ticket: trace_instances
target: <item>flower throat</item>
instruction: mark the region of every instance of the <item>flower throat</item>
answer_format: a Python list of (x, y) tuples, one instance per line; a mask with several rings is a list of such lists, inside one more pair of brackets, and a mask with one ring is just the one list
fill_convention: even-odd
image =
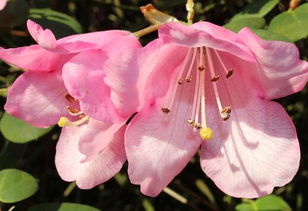
[[(176, 87), (172, 91), (168, 99), (167, 106), (161, 108), (162, 112), (168, 114), (171, 110), (174, 104), (176, 95), (178, 90), (179, 86), (184, 86), (186, 82), (186, 84), (194, 84), (194, 95), (193, 99), (191, 115), (187, 122), (193, 129), (193, 131), (199, 131), (199, 134), (202, 140), (210, 140), (213, 136), (213, 131), (207, 126), (206, 111), (206, 97), (205, 92), (206, 74), (209, 74), (210, 78), (209, 82), (211, 83), (213, 88), (213, 92), (219, 112), (221, 118), (224, 122), (230, 118), (231, 106), (223, 106), (223, 105), (220, 99), (217, 84), (221, 79), (220, 75), (216, 74), (213, 61), (213, 55), (216, 56), (217, 60), (219, 64), (222, 68), (227, 79), (233, 75), (233, 69), (227, 69), (220, 56), (215, 50), (209, 48), (201, 47), (190, 49), (188, 53), (185, 58), (184, 64), (178, 74), (177, 83)], [(194, 74), (195, 78), (192, 78)]]

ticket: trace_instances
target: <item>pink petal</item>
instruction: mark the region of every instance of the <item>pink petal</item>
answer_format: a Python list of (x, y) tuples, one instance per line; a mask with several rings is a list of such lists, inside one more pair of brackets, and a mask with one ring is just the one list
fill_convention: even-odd
[[(279, 104), (258, 98), (255, 94), (253, 88), (240, 72), (235, 72), (232, 77), (219, 86), (220, 96), (224, 105), (231, 106), (232, 110), (230, 119), (226, 121), (219, 121), (218, 109), (214, 113), (213, 106), (210, 111), (208, 124), (214, 132), (214, 137), (209, 141), (202, 144), (201, 157), (201, 165), (203, 170), (215, 183), (221, 190), (229, 195), (236, 197), (251, 198), (259, 197), (271, 193), (274, 187), (279, 186), (283, 186), (293, 178), (299, 167), (300, 153), (298, 142), (295, 129), (289, 117)], [(214, 100), (212, 95), (210, 101)]]
[[(124, 50), (128, 46), (132, 46), (139, 47), (141, 46), (138, 40), (131, 32), (120, 30), (107, 30), (109, 31), (95, 32), (88, 33), (82, 34), (78, 34), (66, 37), (58, 40), (58, 45), (62, 46), (68, 43), (76, 43), (81, 42), (89, 44), (94, 44), (97, 48), (101, 48), (107, 49), (111, 51), (117, 52), (120, 50)], [(121, 47), (124, 47), (124, 49), (120, 48), (121, 49), (117, 48), (118, 44)], [(117, 43), (125, 44), (122, 46)]]
[(88, 50), (95, 49), (103, 49), (108, 56), (115, 55), (117, 56), (120, 52), (130, 51), (132, 49), (142, 47), (137, 38), (137, 37), (130, 33), (130, 32), (118, 30), (107, 30), (109, 31), (96, 32), (81, 34), (74, 35), (67, 37), (58, 40), (58, 44), (57, 48), (53, 50), (59, 53), (75, 53)]
[(194, 86), (189, 86), (192, 88), (180, 91), (176, 98), (177, 103), (168, 114), (162, 112), (160, 106), (156, 105), (145, 108), (139, 112), (129, 125), (125, 137), (125, 144), (127, 157), (129, 166), (128, 167), (129, 178), (133, 184), (139, 184), (141, 187), (141, 192), (146, 195), (156, 197), (186, 165), (194, 155), (200, 146), (200, 139), (197, 133), (193, 133), (192, 127), (185, 122), (190, 118), (192, 107), (191, 103), (193, 96), (191, 93)]
[(46, 49), (52, 49), (56, 48), (57, 45), (55, 36), (54, 35), (49, 29), (43, 30), (43, 28), (39, 25), (29, 19), (27, 22), (27, 27), (29, 32), (34, 40), (42, 47)]
[[(113, 101), (117, 105), (121, 105), (121, 102), (117, 102), (115, 98), (126, 99), (124, 95), (128, 94), (132, 95), (136, 91), (133, 89), (137, 89), (139, 93), (139, 102), (140, 108), (146, 105), (153, 104), (157, 98), (164, 96), (169, 87), (170, 79), (175, 72), (180, 68), (188, 51), (188, 48), (172, 44), (164, 44), (161, 39), (156, 39), (143, 48), (136, 50), (133, 55), (124, 55), (124, 59), (118, 63), (118, 58), (113, 58), (113, 65), (117, 63), (107, 74), (105, 81), (111, 88), (112, 92), (118, 92), (116, 93), (112, 93)], [(122, 84), (115, 83), (115, 77), (120, 77), (124, 80)], [(125, 92), (120, 89), (129, 86), (133, 87)], [(132, 71), (134, 76), (129, 78), (127, 76)], [(123, 103), (122, 110), (125, 105)], [(107, 64), (111, 63), (109, 60)], [(126, 100), (125, 103), (129, 103)], [(130, 104), (132, 108), (134, 106)]]
[(43, 30), (43, 28), (38, 24), (34, 22), (29, 19), (27, 22), (28, 31), (36, 42), (44, 49), (52, 51), (56, 53), (66, 54), (75, 53), (95, 48), (96, 46), (96, 49), (98, 45), (94, 43), (84, 42), (82, 38), (87, 35), (82, 34), (77, 37), (81, 40), (76, 40), (68, 42), (63, 42), (63, 40), (58, 42), (57, 41), (53, 33), (48, 29)]
[(31, 45), (33, 46), (7, 49), (0, 48), (0, 58), (4, 61), (11, 64), (19, 67), (25, 70), (46, 71), (52, 71), (57, 69), (61, 67), (68, 59), (72, 57), (72, 55), (60, 55), (46, 50), (42, 48), (38, 45)]
[(0, 10), (1, 10), (6, 6), (7, 0), (0, 0)]
[[(58, 172), (62, 179), (66, 181), (76, 181), (78, 187), (84, 189), (89, 189), (108, 180), (116, 174), (121, 168), (126, 159), (123, 142), (123, 138), (125, 127), (123, 127), (114, 134), (113, 140), (109, 142), (108, 146), (89, 162), (81, 162), (85, 157), (78, 149), (78, 145), (81, 137), (85, 132), (87, 130), (92, 130), (90, 125), (86, 124), (78, 127), (64, 127), (57, 145), (55, 161)], [(90, 136), (87, 138), (91, 139), (95, 137)], [(104, 139), (100, 140), (104, 142)]]
[(129, 116), (135, 112), (136, 112), (139, 105), (139, 101), (138, 96), (139, 91), (137, 87), (138, 76), (139, 74), (138, 69), (134, 67), (131, 63), (135, 61), (135, 54), (130, 51), (122, 53), (107, 60), (104, 67), (106, 76), (104, 77), (104, 81), (106, 85), (110, 87), (110, 96), (111, 100), (121, 116)]
[(88, 115), (95, 119), (100, 120), (106, 122), (116, 122), (121, 120), (121, 117), (118, 115), (116, 110), (110, 99), (110, 88), (104, 84), (104, 73), (103, 66), (106, 59), (106, 54), (98, 50), (93, 50), (91, 51), (83, 52), (74, 57), (68, 62), (63, 66), (63, 76), (64, 82), (69, 92), (72, 96), (80, 101), (80, 107), (83, 112)]
[(206, 22), (199, 22), (190, 26), (182, 25), (184, 24), (173, 22), (165, 24), (159, 28), (159, 37), (168, 43), (174, 43), (190, 47), (199, 47), (203, 46), (230, 53), (243, 59), (250, 61), (254, 59), (254, 58), (250, 50), (244, 45), (238, 42), (236, 37), (234, 33), (228, 30), (213, 24)]
[(94, 158), (107, 147), (114, 138), (115, 133), (125, 124), (125, 121), (120, 123), (115, 124), (111, 123), (106, 123), (98, 121), (92, 119), (89, 122), (87, 127), (81, 127), (79, 133), (79, 151), (87, 157), (81, 162), (86, 162), (91, 160)]
[(5, 106), (5, 110), (9, 113), (15, 117), (22, 119), (27, 122), (35, 126), (46, 127), (51, 125), (56, 124), (61, 116), (67, 116), (68, 113), (65, 108), (70, 104), (65, 98), (67, 92), (59, 73), (57, 72), (40, 72), (32, 71), (30, 72), (25, 72), (15, 81), (13, 85), (9, 90)]
[(251, 77), (258, 81), (259, 85), (263, 90), (263, 94), (266, 99), (273, 99), (283, 97), (299, 91), (303, 89), (308, 80), (308, 62), (300, 60), (298, 50), (295, 45), (290, 43), (277, 41), (265, 41), (261, 39), (247, 28), (243, 28), (239, 33), (238, 36), (241, 41), (250, 48), (254, 55), (258, 66), (253, 68), (248, 73), (252, 75)]

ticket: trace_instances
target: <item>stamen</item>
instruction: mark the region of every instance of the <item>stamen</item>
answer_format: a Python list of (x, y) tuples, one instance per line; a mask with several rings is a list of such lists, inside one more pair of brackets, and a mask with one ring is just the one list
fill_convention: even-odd
[(89, 116), (85, 116), (80, 119), (76, 121), (72, 122), (65, 117), (61, 117), (58, 122), (59, 127), (63, 127), (65, 126), (69, 127), (78, 126), (84, 123), (89, 120), (90, 117)]
[[(194, 48), (193, 50), (193, 54), (191, 60), (190, 60), (191, 62), (187, 73), (185, 77), (186, 78), (186, 82), (190, 82), (192, 79), (191, 73), (193, 68), (194, 62), (196, 58), (197, 52), (198, 51), (197, 48)], [(187, 79), (189, 79), (190, 77), (190, 81), (187, 81)]]
[(233, 74), (233, 69), (231, 67), (230, 71), (229, 69), (226, 75), (226, 78), (228, 78), (232, 76)]
[(199, 71), (203, 71), (205, 68), (205, 66), (200, 66), (198, 67)]
[(211, 82), (215, 82), (219, 80), (220, 76), (219, 75), (215, 75), (217, 76), (212, 77)]
[(194, 122), (193, 125), (194, 128), (198, 130), (202, 128), (200, 124), (198, 122)]
[(191, 119), (195, 121), (198, 121), (199, 105), (199, 98), (200, 100), (199, 93), (199, 81), (200, 83), (199, 75), (199, 71), (196, 71), (196, 79), (194, 93), (193, 106), (191, 115)]
[(195, 122), (191, 119), (188, 119), (187, 122), (189, 125), (193, 125), (194, 123)]
[(184, 83), (184, 79), (182, 78), (178, 80), (178, 84), (180, 85)]
[(185, 81), (189, 83), (190, 82), (192, 81), (192, 76), (191, 75), (189, 76), (186, 78), (185, 77)]
[(162, 112), (167, 114), (168, 113), (170, 112), (170, 109), (168, 108), (161, 108)]
[(232, 68), (228, 70), (222, 60), (220, 56), (217, 52), (216, 50), (213, 50), (220, 63), (224, 70), (226, 74), (226, 78), (228, 78), (232, 76), (234, 71)]
[[(227, 120), (230, 118), (231, 108), (232, 107), (226, 107), (222, 108), (222, 104), (220, 100), (218, 91), (217, 84), (215, 83), (213, 83), (213, 89), (217, 105), (220, 112), (220, 117), (221, 115), (222, 120), (226, 121)], [(214, 72), (213, 58), (209, 48), (206, 48), (207, 53), (207, 57), (209, 65), (211, 75), (212, 75), (216, 74)], [(223, 64), (221, 59), (219, 59), (220, 58), (217, 52), (214, 50), (215, 53), (218, 58), (220, 61), (223, 66), (223, 68), (225, 68), (224, 64)]]
[[(201, 127), (204, 128), (206, 127), (206, 121), (205, 102), (205, 73), (206, 72), (202, 71), (200, 73), (200, 84), (199, 88), (201, 101)], [(203, 51), (204, 50), (202, 46), (200, 49), (200, 67), (205, 67)]]
[[(173, 90), (171, 90), (169, 95), (171, 95), (167, 97), (170, 97), (168, 101), (168, 105), (167, 106), (162, 108), (162, 111), (165, 113), (169, 113), (171, 108), (173, 107), (173, 105), (176, 95), (178, 87), (179, 86), (173, 86)], [(176, 78), (180, 78), (177, 81), (177, 82), (180, 86), (184, 81), (185, 80), (183, 76), (185, 71), (186, 71), (186, 67), (188, 66), (188, 62), (190, 61), (190, 56), (192, 49), (189, 49), (189, 50), (185, 58), (184, 64), (183, 65), (181, 69), (178, 74), (179, 77)], [(194, 58), (194, 54), (193, 57), (191, 58)], [(190, 66), (192, 66), (191, 64)], [(185, 78), (187, 78), (186, 76)]]
[[(211, 77), (211, 78), (215, 78), (215, 75), (214, 68), (212, 55), (209, 48), (206, 48), (207, 55), (207, 59), (210, 73)], [(223, 110), (222, 109), (222, 104), (219, 97), (217, 85), (216, 83), (213, 83), (213, 88), (214, 94), (218, 108), (219, 108), (219, 111)]]
[(231, 108), (232, 107), (225, 107), (221, 110), (220, 114), (221, 112), (221, 117), (223, 121), (225, 121), (229, 119), (230, 118)]
[(72, 103), (76, 101), (75, 98), (74, 98), (69, 94), (68, 93), (65, 97), (68, 101)]
[(75, 109), (69, 106), (66, 107), (66, 108), (68, 111), (70, 115), (74, 116), (78, 116), (82, 114), (83, 114), (79, 109)]

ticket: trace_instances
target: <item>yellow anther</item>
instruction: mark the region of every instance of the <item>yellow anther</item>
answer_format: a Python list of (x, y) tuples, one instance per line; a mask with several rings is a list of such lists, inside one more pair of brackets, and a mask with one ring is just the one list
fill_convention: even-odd
[(201, 128), (199, 132), (199, 134), (202, 140), (209, 140), (213, 137), (214, 133), (213, 132), (209, 127), (204, 127), (206, 128)]
[(70, 123), (70, 121), (65, 117), (60, 117), (59, 122), (58, 120), (58, 125), (59, 127), (63, 127)]

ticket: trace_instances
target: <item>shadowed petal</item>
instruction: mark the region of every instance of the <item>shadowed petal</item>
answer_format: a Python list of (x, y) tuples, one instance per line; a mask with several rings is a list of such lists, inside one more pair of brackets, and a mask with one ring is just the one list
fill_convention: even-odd
[[(194, 87), (188, 88), (182, 87), (175, 98), (178, 103), (172, 107), (169, 113), (162, 112), (161, 107), (157, 105), (145, 108), (138, 113), (129, 125), (125, 137), (125, 145), (129, 167), (128, 168), (129, 177), (132, 183), (141, 185), (141, 192), (150, 196), (157, 196), (186, 165), (191, 159), (198, 149), (200, 144), (200, 139), (197, 133), (193, 133), (192, 127), (186, 123), (190, 118), (192, 107), (191, 101), (193, 100), (191, 93)], [(178, 86), (177, 83), (173, 85)], [(171, 87), (169, 91), (173, 89)]]
[(5, 110), (9, 113), (15, 117), (22, 119), (27, 122), (35, 126), (42, 127), (46, 127), (51, 125), (56, 124), (61, 116), (67, 116), (68, 114), (65, 108), (70, 104), (65, 98), (67, 92), (63, 82), (58, 72), (41, 72), (31, 71), (23, 74), (15, 81), (13, 85), (9, 90), (6, 104), (5, 105)]
[(174, 115), (162, 113), (160, 109), (154, 107), (146, 110), (140, 111), (132, 121), (129, 126), (126, 133), (125, 142), (127, 157), (129, 165), (128, 170), (129, 178), (133, 184), (139, 184), (141, 187), (141, 192), (146, 195), (154, 197), (158, 195), (172, 180), (176, 175), (180, 173), (196, 152), (200, 144), (199, 140), (195, 140), (191, 129), (184, 120), (186, 112), (180, 112)]
[(63, 70), (63, 79), (66, 86), (69, 92), (72, 96), (80, 101), (80, 107), (83, 112), (88, 115), (95, 119), (106, 122), (115, 122), (120, 121), (121, 117), (117, 113), (113, 104), (110, 99), (110, 88), (104, 84), (104, 71), (103, 67), (106, 59), (106, 54), (98, 50), (93, 50), (91, 51), (83, 52), (74, 57), (68, 62), (64, 65)]
[(209, 118), (209, 124), (212, 128), (214, 132), (214, 136), (212, 140), (204, 143), (201, 150), (201, 165), (203, 170), (215, 183), (220, 189), (229, 195), (236, 197), (251, 198), (260, 197), (271, 193), (274, 187), (282, 186), (291, 181), (299, 168), (300, 152), (296, 132), (293, 124), (287, 114), (278, 103), (260, 99), (252, 90), (247, 81), (241, 80), (240, 71), (218, 87), (220, 90), (220, 95), (224, 105), (231, 106), (232, 110), (230, 119), (226, 121), (219, 121), (218, 112)]
[[(83, 136), (85, 130), (92, 130), (88, 123), (78, 127), (64, 127), (57, 145), (55, 161), (58, 172), (62, 179), (66, 181), (76, 181), (77, 187), (84, 189), (89, 189), (108, 180), (116, 174), (121, 168), (126, 159), (123, 142), (123, 138), (125, 127), (123, 127), (114, 134), (113, 140), (109, 142), (108, 146), (90, 161), (86, 162), (80, 162), (86, 157), (80, 153), (78, 146), (81, 136)], [(88, 139), (94, 138), (93, 136), (89, 136)], [(104, 139), (100, 140), (104, 142)]]
[(111, 141), (113, 141), (115, 133), (125, 124), (125, 120), (124, 122), (116, 123), (117, 124), (110, 123), (106, 123), (98, 121), (92, 119), (89, 122), (87, 127), (81, 127), (79, 133), (79, 151), (87, 157), (81, 162), (86, 162), (91, 160), (94, 158), (109, 145)]
[(189, 47), (199, 47), (204, 46), (212, 48), (218, 50), (227, 52), (246, 60), (251, 61), (254, 59), (252, 54), (250, 50), (244, 45), (237, 41), (237, 38), (234, 33), (228, 30), (213, 24), (206, 22), (199, 22), (194, 24), (190, 26), (186, 26), (180, 23), (171, 22), (163, 25), (159, 29), (159, 38), (163, 39), (166, 43), (175, 43)]

